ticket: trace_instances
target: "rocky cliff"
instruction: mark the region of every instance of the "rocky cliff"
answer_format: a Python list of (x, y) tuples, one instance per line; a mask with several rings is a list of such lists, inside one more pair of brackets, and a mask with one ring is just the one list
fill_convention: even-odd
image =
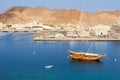
[(119, 10), (113, 11), (103, 11), (91, 13), (87, 12), (83, 12), (79, 10), (73, 9), (55, 9), (43, 8), (37, 7), (39, 8), (23, 7), (13, 7), (9, 9), (1, 14), (0, 15), (0, 22), (5, 23), (25, 23), (33, 21), (41, 22), (41, 23), (53, 25), (58, 24), (68, 24), (70, 23), (74, 25), (79, 25), (90, 26), (100, 24), (104, 24), (109, 25), (113, 24), (113, 23), (117, 18), (120, 14), (120, 11)]

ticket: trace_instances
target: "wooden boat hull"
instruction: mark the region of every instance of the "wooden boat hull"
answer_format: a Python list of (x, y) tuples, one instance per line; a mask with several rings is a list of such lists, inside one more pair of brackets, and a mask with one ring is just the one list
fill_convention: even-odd
[(69, 56), (74, 59), (82, 60), (83, 61), (94, 61), (102, 59), (105, 55), (100, 55), (100, 54), (96, 56), (86, 56), (85, 53), (81, 52), (79, 53), (81, 54), (75, 54), (75, 52), (73, 52), (69, 51)]

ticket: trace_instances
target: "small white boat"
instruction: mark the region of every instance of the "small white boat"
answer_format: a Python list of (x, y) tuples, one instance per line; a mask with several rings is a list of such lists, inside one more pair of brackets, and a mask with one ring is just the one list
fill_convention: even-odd
[(44, 67), (47, 69), (53, 68), (53, 65), (49, 65)]

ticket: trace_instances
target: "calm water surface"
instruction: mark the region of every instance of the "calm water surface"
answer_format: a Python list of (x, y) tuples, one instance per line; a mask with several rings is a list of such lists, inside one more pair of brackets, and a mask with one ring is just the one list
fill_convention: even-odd
[[(67, 52), (68, 50), (79, 51), (87, 51), (88, 47), (90, 46), (91, 42), (77, 41), (38, 41), (36, 42), (32, 40), (32, 35), (27, 33), (16, 33), (10, 34), (12, 33), (6, 33), (5, 35), (1, 35), (4, 33), (0, 33), (0, 80), (89, 80), (119, 80), (120, 78), (120, 42), (95, 42), (93, 46), (90, 51), (91, 52), (107, 54), (107, 56), (103, 59), (98, 62), (94, 61), (89, 61), (91, 62), (86, 61), (82, 61), (72, 60), (72, 59), (68, 57), (68, 53)], [(43, 67), (48, 65), (53, 65), (54, 67), (50, 69), (45, 69), (45, 67)]]

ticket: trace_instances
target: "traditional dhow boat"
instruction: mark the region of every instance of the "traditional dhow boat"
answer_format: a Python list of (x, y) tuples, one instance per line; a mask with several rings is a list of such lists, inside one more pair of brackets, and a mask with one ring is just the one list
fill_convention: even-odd
[(71, 58), (80, 60), (85, 61), (94, 61), (102, 59), (104, 57), (105, 57), (106, 54), (103, 55), (101, 54), (88, 53), (86, 52), (87, 53), (83, 52), (78, 52), (68, 51), (69, 55)]

